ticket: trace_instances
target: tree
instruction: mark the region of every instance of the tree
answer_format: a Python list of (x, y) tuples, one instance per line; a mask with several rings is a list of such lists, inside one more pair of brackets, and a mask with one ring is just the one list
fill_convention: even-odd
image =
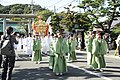
[(9, 6), (4, 6), (6, 7), (2, 7), (1, 11), (3, 11), (1, 13), (5, 14), (9, 14), (10, 8)]
[(44, 21), (46, 21), (50, 15), (51, 16), (53, 13), (54, 12), (47, 10), (43, 10), (39, 12), (36, 13), (40, 16), (42, 17), (40, 18)]
[(88, 30), (89, 28), (90, 26), (91, 28), (91, 23), (92, 25), (90, 18), (89, 20), (89, 16), (88, 18), (87, 15), (82, 13), (78, 13), (74, 11), (71, 11), (70, 8), (72, 5), (70, 5), (67, 7), (64, 8), (68, 11), (67, 12), (63, 12), (60, 14), (58, 15), (62, 16), (62, 18), (60, 22), (62, 22), (59, 24), (64, 25), (64, 29), (66, 29), (70, 32), (74, 30), (75, 29), (83, 29)]
[(83, 29), (87, 31), (88, 30), (92, 27), (92, 22), (88, 16), (86, 14), (82, 13), (77, 13), (75, 16), (75, 25), (76, 23), (78, 25), (77, 29)]
[(65, 15), (61, 16), (62, 18), (60, 22), (61, 26), (65, 27), (63, 28), (66, 29), (69, 31), (73, 31), (72, 30), (74, 27), (74, 21), (73, 23), (74, 18), (72, 13), (61, 13)]
[(120, 33), (120, 23), (119, 23), (115, 25), (112, 29), (113, 34), (119, 35)]
[(24, 14), (28, 14), (32, 13), (31, 8), (30, 9), (29, 5), (26, 4), (24, 7)]
[[(90, 20), (91, 18), (92, 24), (94, 23), (98, 25), (100, 27), (105, 31), (105, 25), (107, 25), (107, 29), (110, 31), (111, 26), (113, 21), (114, 21), (115, 17), (118, 17), (120, 14), (119, 10), (116, 9), (118, 9), (120, 4), (120, 0), (83, 0), (81, 4), (77, 6), (81, 9), (83, 9), (85, 14), (87, 14), (87, 15), (89, 18)], [(103, 21), (105, 20), (100, 21), (101, 18), (104, 18), (105, 16), (107, 20)], [(107, 1), (108, 5), (105, 5)]]
[(4, 12), (2, 10), (4, 6), (0, 4), (0, 13)]
[(43, 8), (39, 5), (34, 5), (30, 6), (30, 4), (12, 4), (14, 5), (4, 6), (0, 5), (0, 10), (1, 14), (10, 14), (8, 13), (13, 14), (28, 14), (32, 13), (32, 10), (31, 8), (32, 6), (35, 13), (37, 12), (39, 12), (46, 9), (44, 8)]
[(24, 12), (24, 8), (25, 6), (21, 4), (14, 4), (16, 5), (12, 6), (10, 11), (8, 12), (11, 14), (23, 14)]
[(70, 10), (70, 7), (73, 5), (69, 4), (71, 5), (68, 5), (68, 7), (64, 7), (67, 11), (68, 12), (63, 12), (60, 14), (64, 14), (60, 16), (62, 17), (61, 24), (65, 26), (63, 27), (68, 30), (70, 32), (74, 29), (75, 23), (75, 18), (74, 20), (75, 17), (74, 16), (76, 12)]
[(62, 28), (60, 25), (60, 20), (61, 20), (59, 16), (57, 15), (59, 14), (56, 14), (52, 15), (51, 26), (52, 24), (52, 30), (54, 34), (57, 30), (61, 30)]

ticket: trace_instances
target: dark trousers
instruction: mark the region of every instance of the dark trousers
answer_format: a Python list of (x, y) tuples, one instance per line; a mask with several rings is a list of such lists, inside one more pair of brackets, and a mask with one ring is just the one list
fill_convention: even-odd
[(8, 80), (11, 80), (12, 73), (13, 67), (14, 69), (15, 60), (15, 56), (6, 56), (3, 61), (3, 65), (2, 76), (2, 80), (6, 80), (7, 76), (7, 71), (8, 73)]
[(2, 65), (2, 55), (0, 55), (0, 68)]

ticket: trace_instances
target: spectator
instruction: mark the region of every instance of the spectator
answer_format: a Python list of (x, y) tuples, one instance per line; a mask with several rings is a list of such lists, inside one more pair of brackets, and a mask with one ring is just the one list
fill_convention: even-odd
[[(2, 76), (1, 77), (2, 77), (2, 80), (6, 80), (7, 77), (7, 71), (8, 71), (8, 80), (11, 80), (11, 76), (12, 76), (12, 71), (14, 67), (14, 64), (15, 64), (15, 51), (14, 51), (14, 42), (15, 44), (18, 44), (18, 41), (16, 40), (15, 36), (14, 37), (13, 28), (12, 27), (9, 27), (6, 29), (7, 35), (3, 36), (3, 39), (1, 38), (3, 40), (7, 39), (10, 40), (10, 45), (12, 46), (10, 47), (11, 53), (10, 55), (4, 55), (4, 60), (3, 60), (3, 70), (2, 70)], [(9, 71), (8, 70), (9, 70)]]

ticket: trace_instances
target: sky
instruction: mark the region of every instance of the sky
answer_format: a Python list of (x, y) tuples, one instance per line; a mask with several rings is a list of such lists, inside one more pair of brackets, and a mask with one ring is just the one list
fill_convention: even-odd
[[(77, 6), (75, 5), (79, 4), (79, 0), (33, 0), (33, 4), (36, 4), (41, 6), (50, 10), (53, 10), (53, 12), (55, 8), (56, 12), (60, 12), (64, 10), (64, 7), (67, 7), (70, 3), (74, 6)], [(31, 4), (32, 0), (0, 0), (0, 4), (1, 4), (5, 6), (15, 4)], [(76, 9), (74, 10), (79, 10), (77, 9)], [(54, 6), (55, 6), (55, 7), (54, 8)]]

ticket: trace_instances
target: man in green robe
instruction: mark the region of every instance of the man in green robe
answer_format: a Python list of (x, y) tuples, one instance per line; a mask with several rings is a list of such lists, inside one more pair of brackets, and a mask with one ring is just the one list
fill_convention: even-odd
[(72, 33), (71, 36), (68, 40), (69, 53), (68, 54), (68, 60), (71, 61), (69, 60), (73, 61), (77, 60), (76, 55), (76, 51), (75, 53), (77, 42), (77, 41), (74, 37)]
[(55, 34), (52, 34), (51, 43), (50, 44), (50, 48), (49, 61), (49, 68), (52, 69), (53, 69), (55, 60), (55, 54), (54, 56), (55, 52), (54, 45), (55, 45), (56, 39), (54, 35)]
[(90, 66), (92, 62), (92, 44), (94, 36), (93, 34), (92, 36), (92, 32), (87, 32), (87, 35), (85, 39), (85, 42), (87, 54), (87, 64)]
[(33, 39), (33, 60), (36, 64), (39, 63), (41, 62), (39, 61), (42, 61), (41, 48), (41, 41), (38, 34), (36, 34), (35, 39), (34, 41)]
[(103, 39), (101, 39), (101, 37), (100, 33), (97, 33), (96, 35), (96, 39), (94, 39), (92, 45), (93, 43), (92, 53), (93, 55), (92, 60), (92, 64), (91, 64), (93, 69), (97, 70), (95, 69), (97, 69), (101, 71), (104, 71), (101, 69), (106, 67), (104, 56), (107, 52), (107, 45), (105, 40)]
[(58, 37), (56, 41), (54, 46), (55, 52), (55, 61), (53, 71), (54, 73), (55, 71), (56, 75), (61, 75), (65, 72), (67, 72), (67, 68), (66, 61), (65, 54), (68, 53), (68, 48), (67, 43), (62, 37), (61, 33), (59, 31), (57, 34)]

